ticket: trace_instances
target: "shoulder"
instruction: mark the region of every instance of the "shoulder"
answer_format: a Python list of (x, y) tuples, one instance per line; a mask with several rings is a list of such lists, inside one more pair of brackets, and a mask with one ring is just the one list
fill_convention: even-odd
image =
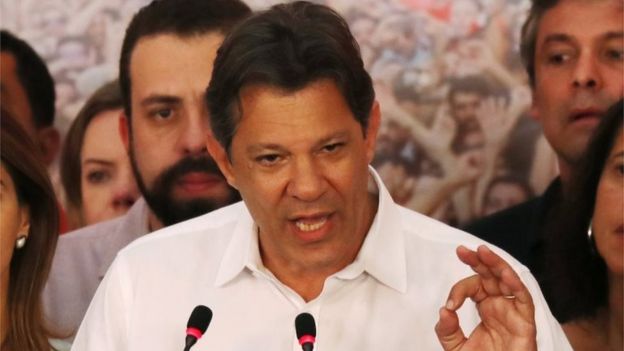
[(77, 247), (92, 246), (98, 246), (100, 242), (108, 240), (110, 237), (115, 235), (126, 219), (126, 215), (120, 217), (81, 228), (67, 233), (60, 236), (57, 245), (57, 253), (68, 250), (72, 250)]
[(504, 210), (478, 220), (466, 226), (464, 229), (469, 232), (480, 237), (492, 235), (497, 235), (502, 231), (516, 230), (519, 228), (526, 227), (529, 223), (529, 218), (535, 216), (541, 201), (541, 197), (538, 197)]
[(407, 238), (414, 241), (411, 246), (416, 248), (422, 255), (438, 262), (450, 262), (445, 259), (451, 260), (463, 267), (456, 256), (456, 248), (461, 245), (474, 249), (481, 245), (486, 245), (494, 251), (506, 261), (517, 271), (526, 271), (526, 267), (519, 262), (508, 253), (497, 246), (487, 242), (469, 233), (453, 227), (429, 217), (405, 208), (401, 208), (401, 215)]
[[(243, 202), (239, 202), (225, 207), (177, 224), (169, 226), (142, 237), (133, 242), (120, 251), (119, 255), (129, 257), (147, 255), (153, 255), (158, 252), (169, 254), (177, 249), (196, 249), (200, 246), (204, 249), (212, 249), (218, 247), (223, 247), (222, 242), (230, 240), (230, 234), (236, 225), (244, 218), (248, 221), (252, 222), (251, 218)], [(185, 255), (177, 255), (181, 257)]]

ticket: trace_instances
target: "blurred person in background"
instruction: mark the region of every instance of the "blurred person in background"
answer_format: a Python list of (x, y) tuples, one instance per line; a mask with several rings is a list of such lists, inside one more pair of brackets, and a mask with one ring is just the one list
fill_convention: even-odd
[[(50, 72), (42, 59), (29, 44), (5, 30), (0, 30), (0, 97), (4, 109), (12, 113), (30, 138), (36, 144), (35, 152), (39, 152), (49, 172), (54, 185), (58, 185), (53, 165), (61, 145), (61, 137), (54, 125), (56, 96), (54, 83)], [(59, 232), (64, 233), (68, 228), (67, 220), (63, 208), (59, 206)]]
[[(538, 197), (478, 221), (466, 227), (467, 231), (507, 251), (527, 266), (542, 284), (543, 241), (549, 234), (544, 227), (570, 192), (570, 186), (592, 134), (607, 109), (624, 95), (624, 30), (621, 23), (624, 13), (624, 3), (620, 0), (604, 0), (588, 1), (560, 0), (556, 1), (534, 1), (522, 31), (521, 52), (532, 90), (532, 101), (531, 114), (540, 124), (544, 134), (557, 157), (559, 176), (553, 180), (544, 193)], [(556, 302), (546, 295), (549, 304)], [(560, 317), (554, 309), (555, 317)]]
[(129, 159), (118, 130), (119, 118), (123, 108), (123, 104), (119, 82), (113, 81), (103, 86), (92, 95), (82, 108), (74, 120), (66, 136), (61, 156), (61, 176), (71, 229), (75, 229), (117, 217), (126, 213), (140, 195), (132, 171)]
[(502, 175), (500, 176), (496, 176), (490, 183), (484, 195), (482, 214), (483, 216), (487, 216), (526, 201), (533, 197), (533, 193), (527, 182), (520, 178), (512, 175)]
[(551, 308), (560, 321), (567, 336), (576, 351), (601, 350), (618, 351), (623, 349), (624, 318), (623, 314), (624, 292), (624, 137), (622, 125), (624, 117), (624, 101), (620, 100), (610, 108), (601, 121), (582, 161), (578, 166), (570, 185), (570, 194), (548, 228), (551, 235), (547, 236), (545, 242), (544, 267), (545, 273), (544, 294), (551, 296)]
[(56, 158), (61, 145), (60, 135), (54, 126), (55, 106), (55, 93), (53, 79), (45, 63), (29, 44), (5, 30), (0, 30), (0, 37), (0, 92), (4, 109), (10, 111), (35, 143), (42, 156), (46, 166), (50, 166)]
[(212, 74), (212, 63), (225, 34), (252, 11), (242, 1), (226, 0), (155, 0), (141, 9), (130, 22), (122, 46), (119, 75), (124, 107), (119, 119), (119, 133), (130, 158), (131, 165), (141, 196), (124, 216), (85, 227), (67, 234), (59, 242), (49, 280), (44, 293), (45, 314), (64, 335), (71, 336), (77, 329), (101, 280), (118, 252), (131, 242), (158, 229), (202, 215), (241, 199), (238, 192), (230, 187), (206, 149), (206, 139), (210, 134), (208, 113), (203, 98)]
[(0, 172), (0, 344), (1, 351), (38, 351), (64, 348), (60, 344), (52, 340), (44, 319), (41, 299), (41, 295), (49, 271), (58, 237), (58, 219), (56, 199), (43, 162), (34, 144), (9, 111), (2, 109), (1, 113), (0, 144), (1, 163)]

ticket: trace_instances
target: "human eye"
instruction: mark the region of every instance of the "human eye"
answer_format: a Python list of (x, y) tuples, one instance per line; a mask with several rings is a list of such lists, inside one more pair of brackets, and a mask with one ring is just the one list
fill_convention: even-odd
[(611, 61), (615, 61), (620, 62), (624, 61), (624, 49), (622, 48), (607, 48), (604, 54), (607, 59)]
[(566, 53), (552, 53), (547, 56), (547, 62), (552, 65), (561, 65), (569, 61), (571, 57), (572, 56)]
[(101, 184), (107, 181), (111, 178), (111, 173), (105, 170), (92, 170), (87, 172), (86, 177), (87, 181), (92, 184)]
[(335, 142), (323, 146), (321, 150), (325, 153), (334, 153), (340, 150), (345, 144), (344, 142)]
[(149, 113), (152, 118), (159, 120), (167, 120), (171, 118), (172, 117), (174, 112), (172, 108), (166, 107), (164, 108), (157, 108), (153, 110)]
[(280, 155), (276, 154), (265, 154), (257, 156), (255, 158), (256, 163), (257, 163), (263, 166), (273, 166), (277, 164), (281, 161), (282, 157)]

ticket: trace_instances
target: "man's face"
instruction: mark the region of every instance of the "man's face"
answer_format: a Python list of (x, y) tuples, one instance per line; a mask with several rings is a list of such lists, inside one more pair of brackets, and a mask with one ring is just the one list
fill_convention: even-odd
[(452, 115), (459, 125), (467, 127), (468, 126), (473, 126), (478, 124), (477, 117), (477, 112), (480, 106), (482, 97), (478, 93), (464, 92), (456, 92), (451, 99), (451, 109)]
[(132, 111), (130, 137), (130, 147), (131, 159), (139, 187), (151, 209), (163, 225), (170, 225), (205, 213), (234, 201), (238, 195), (230, 188), (207, 152), (205, 140), (209, 133), (209, 121), (203, 98), (205, 90), (209, 82), (216, 52), (223, 38), (221, 34), (209, 33), (204, 35), (182, 38), (167, 34), (146, 37), (139, 40), (131, 56), (130, 70)]
[(622, 22), (624, 6), (621, 0), (605, 0), (591, 1), (563, 0), (545, 13), (539, 25), (536, 47), (535, 62), (536, 79), (532, 112), (542, 125), (546, 137), (558, 156), (562, 172), (574, 165), (583, 153), (589, 138), (604, 111), (613, 103), (623, 95), (623, 78), (624, 43)]
[(498, 182), (490, 188), (485, 200), (483, 211), (483, 216), (487, 216), (528, 200), (528, 195), (524, 189), (519, 185), (512, 182)]
[(4, 51), (0, 53), (0, 90), (2, 103), (6, 109), (12, 113), (22, 127), (26, 130), (28, 134), (33, 140), (37, 141), (37, 129), (33, 119), (32, 111), (28, 99), (26, 91), (21, 83), (17, 74), (17, 63), (14, 55)]
[(264, 264), (270, 269), (281, 264), (308, 270), (327, 270), (342, 268), (354, 259), (369, 228), (376, 210), (376, 199), (367, 192), (368, 165), (373, 156), (376, 133), (379, 125), (379, 116), (377, 104), (373, 109), (366, 136), (335, 84), (330, 80), (318, 80), (295, 92), (286, 92), (265, 86), (250, 86), (241, 91), (242, 116), (231, 145), (230, 162), (221, 147), (210, 144), (211, 152), (228, 178), (229, 182), (239, 190), (259, 229), (259, 241)]

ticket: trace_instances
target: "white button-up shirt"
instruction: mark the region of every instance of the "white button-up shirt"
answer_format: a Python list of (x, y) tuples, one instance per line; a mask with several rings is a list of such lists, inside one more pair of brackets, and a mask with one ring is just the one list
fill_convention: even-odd
[[(376, 216), (356, 260), (342, 270), (327, 278), (320, 296), (307, 303), (263, 266), (258, 247), (257, 228), (244, 203), (239, 203), (177, 225), (171, 226), (136, 241), (120, 252), (99, 288), (78, 333), (72, 350), (168, 350), (183, 350), (186, 324), (192, 309), (199, 303), (210, 307), (214, 315), (208, 330), (192, 349), (195, 351), (205, 350), (234, 351), (262, 350), (266, 351), (301, 350), (296, 339), (294, 321), (299, 312), (309, 312), (315, 317), (317, 328), (315, 351), (375, 350), (441, 350), (434, 331), (440, 307), (444, 305), (451, 286), (473, 272), (456, 258), (455, 249), (461, 244), (474, 248), (483, 242), (475, 237), (395, 204), (376, 173), (370, 169), (379, 190), (379, 203)], [(539, 350), (571, 350), (560, 327), (549, 311), (534, 279), (526, 268), (505, 253), (496, 250), (519, 274), (532, 293), (535, 303)], [(474, 305), (467, 302), (458, 314), (467, 334), (480, 321)]]

